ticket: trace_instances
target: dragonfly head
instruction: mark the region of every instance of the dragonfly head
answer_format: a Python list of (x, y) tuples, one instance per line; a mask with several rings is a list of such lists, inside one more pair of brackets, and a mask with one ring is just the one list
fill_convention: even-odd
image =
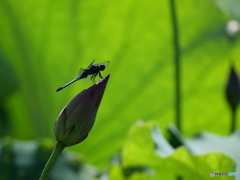
[(100, 71), (101, 71), (105, 70), (106, 66), (102, 64), (100, 64), (99, 67)]

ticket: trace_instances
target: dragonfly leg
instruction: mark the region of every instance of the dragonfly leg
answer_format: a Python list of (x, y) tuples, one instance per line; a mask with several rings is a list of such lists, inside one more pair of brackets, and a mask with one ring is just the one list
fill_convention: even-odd
[(96, 83), (95, 78), (96, 77), (98, 73), (94, 74), (91, 78), (92, 82), (95, 83)]
[(102, 78), (103, 78), (100, 72), (99, 73), (99, 77)]

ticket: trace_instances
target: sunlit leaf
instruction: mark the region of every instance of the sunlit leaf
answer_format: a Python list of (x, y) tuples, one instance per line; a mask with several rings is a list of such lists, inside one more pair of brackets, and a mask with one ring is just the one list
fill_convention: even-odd
[[(192, 177), (195, 179), (211, 179), (210, 172), (236, 172), (235, 166), (235, 162), (231, 158), (226, 155), (221, 153), (222, 152), (219, 147), (217, 148), (220, 144), (219, 143), (208, 144), (208, 146), (215, 146), (216, 148), (215, 151), (205, 151), (200, 154), (193, 150), (189, 152), (190, 146), (190, 142), (185, 144), (189, 145), (186, 147), (183, 146), (178, 148), (166, 157), (161, 155), (157, 156), (157, 152), (153, 150), (154, 148), (154, 139), (151, 139), (151, 131), (154, 131), (156, 124), (152, 122), (146, 122), (148, 123), (137, 124), (133, 126), (130, 132), (129, 136), (125, 145), (123, 149), (123, 164), (125, 168), (129, 166), (135, 166), (144, 165), (154, 170), (153, 178), (159, 179), (164, 178), (170, 179), (177, 175), (189, 179)], [(205, 146), (197, 145), (195, 148), (201, 151)], [(167, 143), (163, 143), (161, 149), (168, 148)], [(159, 134), (163, 140), (164, 136), (161, 134)], [(223, 177), (219, 177), (220, 179), (224, 179), (224, 175)], [(191, 147), (194, 147), (193, 143)]]
[[(19, 139), (32, 139), (38, 137), (53, 136), (53, 126), (58, 114), (68, 101), (84, 88), (90, 86), (92, 82), (77, 82), (56, 94), (55, 90), (60, 86), (76, 77), (79, 68), (86, 68), (95, 58), (97, 63), (110, 60), (110, 66), (104, 71), (103, 75), (111, 74), (111, 79), (108, 85), (94, 126), (87, 140), (71, 149), (82, 152), (90, 162), (98, 166), (105, 166), (109, 159), (121, 146), (126, 136), (127, 131), (134, 121), (140, 118), (147, 119), (154, 119), (160, 123), (161, 129), (165, 130), (168, 124), (175, 121), (174, 108), (174, 79), (172, 28), (168, 1), (137, 1), (133, 0), (101, 1), (61, 1), (1, 0), (0, 5), (0, 35), (0, 50), (15, 70), (21, 84), (21, 89), (9, 98), (7, 104), (11, 117), (12, 126), (11, 135)], [(225, 24), (230, 19), (209, 0), (200, 0), (190, 1), (176, 1), (181, 54), (181, 83), (183, 132), (185, 136), (190, 136), (204, 129), (218, 133), (227, 134), (230, 114), (224, 100), (223, 92), (231, 59), (236, 61), (236, 70), (239, 71), (240, 64), (239, 57), (239, 41), (231, 43), (224, 32)]]

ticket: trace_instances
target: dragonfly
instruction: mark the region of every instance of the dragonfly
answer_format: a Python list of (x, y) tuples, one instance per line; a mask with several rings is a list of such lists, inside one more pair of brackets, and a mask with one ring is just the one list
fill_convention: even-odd
[(101, 71), (104, 71), (105, 69), (110, 63), (109, 61), (101, 62), (103, 63), (94, 64), (95, 60), (93, 60), (93, 61), (86, 69), (80, 68), (78, 74), (78, 76), (74, 79), (66, 84), (60, 87), (56, 90), (56, 92), (59, 91), (73, 83), (79, 80), (86, 82), (90, 80), (94, 83), (96, 82), (95, 79), (98, 75), (101, 78), (103, 78), (101, 74)]

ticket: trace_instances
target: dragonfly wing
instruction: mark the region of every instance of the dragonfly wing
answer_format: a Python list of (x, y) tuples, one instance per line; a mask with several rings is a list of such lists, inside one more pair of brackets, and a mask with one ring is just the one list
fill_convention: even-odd
[[(89, 69), (93, 64), (95, 62), (95, 58), (90, 65), (85, 69), (81, 68), (79, 69), (78, 74), (79, 79), (81, 79), (81, 76), (84, 74), (85, 70)], [(84, 77), (83, 76), (83, 78), (84, 78)]]
[(85, 69), (81, 68), (80, 68), (78, 72), (78, 77), (79, 77), (84, 73)]
[(109, 66), (110, 62), (108, 61), (104, 61), (106, 62), (99, 63), (94, 65), (105, 65), (105, 67)]
[(94, 75), (88, 75), (84, 78), (79, 79), (83, 82), (87, 82), (91, 80), (91, 77)]
[(90, 69), (90, 68), (93, 64), (95, 62), (95, 58), (92, 62), (86, 69)]
[(80, 68), (79, 73), (77, 78), (79, 79), (77, 80), (81, 80), (87, 78), (88, 74), (87, 74), (85, 69)]

